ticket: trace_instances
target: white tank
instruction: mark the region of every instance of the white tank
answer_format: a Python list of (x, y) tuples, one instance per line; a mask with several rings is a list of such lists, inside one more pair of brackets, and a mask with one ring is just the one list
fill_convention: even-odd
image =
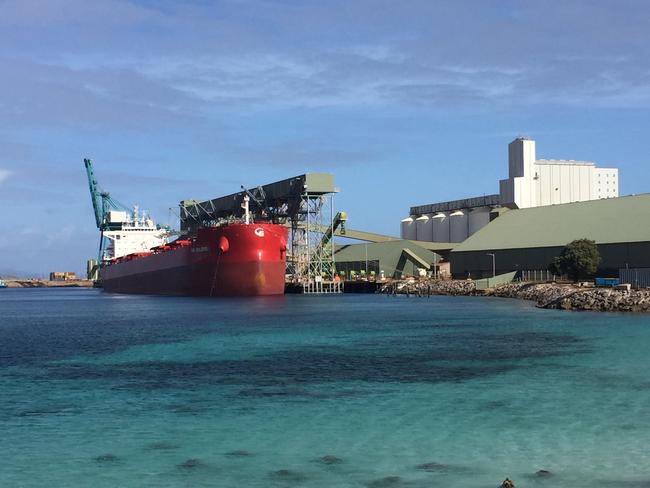
[(472, 235), (483, 227), (489, 223), (490, 213), (491, 209), (488, 207), (473, 208), (469, 214), (469, 235)]
[(401, 220), (401, 227), (400, 232), (402, 239), (416, 240), (416, 225), (412, 217), (408, 217)]
[(468, 236), (468, 217), (466, 212), (460, 210), (456, 210), (449, 215), (450, 221), (450, 242), (461, 242), (465, 240)]
[(433, 242), (449, 242), (450, 236), (450, 219), (445, 213), (439, 212), (431, 218), (432, 222)]
[(422, 215), (416, 219), (416, 240), (421, 241), (431, 242), (433, 239), (433, 231), (431, 219), (428, 215)]

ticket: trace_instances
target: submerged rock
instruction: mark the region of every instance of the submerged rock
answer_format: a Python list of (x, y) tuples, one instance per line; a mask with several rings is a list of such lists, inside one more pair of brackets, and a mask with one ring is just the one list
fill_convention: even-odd
[(108, 453), (101, 455), (94, 458), (95, 461), (99, 463), (108, 463), (117, 461), (118, 458), (114, 454)]
[(177, 466), (182, 469), (194, 469), (199, 468), (205, 466), (205, 465), (201, 460), (197, 459), (191, 458), (178, 465)]
[(167, 442), (162, 441), (164, 442), (159, 442), (153, 443), (147, 446), (148, 449), (155, 450), (168, 450), (177, 449), (181, 446)]
[(369, 488), (386, 488), (397, 487), (401, 485), (402, 479), (398, 476), (388, 476), (383, 478), (371, 481), (365, 485)]
[(416, 469), (428, 471), (444, 471), (449, 470), (450, 466), (445, 464), (434, 462), (427, 462), (429, 463), (424, 463), (416, 466)]
[(420, 464), (415, 467), (416, 469), (434, 473), (452, 473), (459, 474), (466, 473), (466, 474), (474, 472), (473, 468), (467, 466), (448, 464), (441, 463), (435, 462), (429, 462), (427, 463)]
[(341, 458), (331, 455), (326, 455), (322, 457), (317, 459), (316, 461), (322, 464), (329, 465), (333, 465), (340, 464), (344, 462)]
[(294, 471), (286, 469), (282, 469), (280, 470), (274, 471), (270, 473), (270, 477), (275, 480), (279, 481), (296, 482), (300, 482), (306, 480), (306, 476), (304, 474)]
[(249, 457), (254, 455), (250, 452), (245, 450), (234, 450), (226, 453), (223, 455), (230, 457)]

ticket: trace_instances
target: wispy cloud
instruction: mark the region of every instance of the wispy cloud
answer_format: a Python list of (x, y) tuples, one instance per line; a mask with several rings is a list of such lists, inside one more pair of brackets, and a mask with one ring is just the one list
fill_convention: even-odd
[(9, 170), (0, 168), (0, 185), (4, 183), (12, 174), (13, 172)]
[[(58, 99), (76, 91), (78, 100), (65, 106), (95, 107), (106, 101), (110, 107), (154, 114), (155, 108), (199, 115), (236, 107), (256, 108), (401, 106), (438, 108), (483, 105), (534, 105), (551, 103), (570, 106), (650, 107), (650, 48), (646, 42), (650, 3), (624, 0), (614, 9), (608, 2), (569, 0), (560, 8), (549, 8), (537, 2), (525, 1), (499, 7), (480, 1), (452, 2), (414, 1), (399, 7), (390, 2), (361, 0), (339, 9), (314, 2), (235, 1), (174, 3), (129, 2), (122, 0), (54, 0), (43, 7), (42, 2), (12, 0), (4, 3), (1, 24), (7, 27), (0, 36), (3, 45), (30, 46), (31, 32), (49, 39), (30, 49), (31, 67), (6, 57), (7, 74), (17, 69), (26, 84), (23, 91), (55, 90)], [(38, 105), (46, 110), (55, 103), (39, 99)], [(373, 21), (360, 26), (360, 17)]]

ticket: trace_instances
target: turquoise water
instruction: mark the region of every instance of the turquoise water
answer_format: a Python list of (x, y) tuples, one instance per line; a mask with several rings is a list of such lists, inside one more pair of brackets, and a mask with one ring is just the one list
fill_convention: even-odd
[[(469, 297), (404, 298), (366, 295), (316, 296), (221, 300), (107, 295), (95, 290), (1, 290), (0, 294), (0, 487), (433, 487), (496, 487), (508, 475), (518, 487), (650, 487), (650, 354), (650, 316), (580, 313), (540, 310), (523, 301)], [(552, 472), (550, 477), (534, 477), (540, 468)]]

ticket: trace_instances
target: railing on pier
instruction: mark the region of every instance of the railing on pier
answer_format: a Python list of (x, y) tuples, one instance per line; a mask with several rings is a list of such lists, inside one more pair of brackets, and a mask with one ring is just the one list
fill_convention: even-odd
[(334, 281), (316, 280), (302, 284), (302, 293), (307, 294), (334, 294), (343, 293), (343, 289), (344, 289), (342, 281)]
[(540, 270), (520, 270), (517, 275), (517, 280), (527, 282), (546, 282), (566, 279), (566, 276), (557, 275), (553, 273), (546, 269)]

